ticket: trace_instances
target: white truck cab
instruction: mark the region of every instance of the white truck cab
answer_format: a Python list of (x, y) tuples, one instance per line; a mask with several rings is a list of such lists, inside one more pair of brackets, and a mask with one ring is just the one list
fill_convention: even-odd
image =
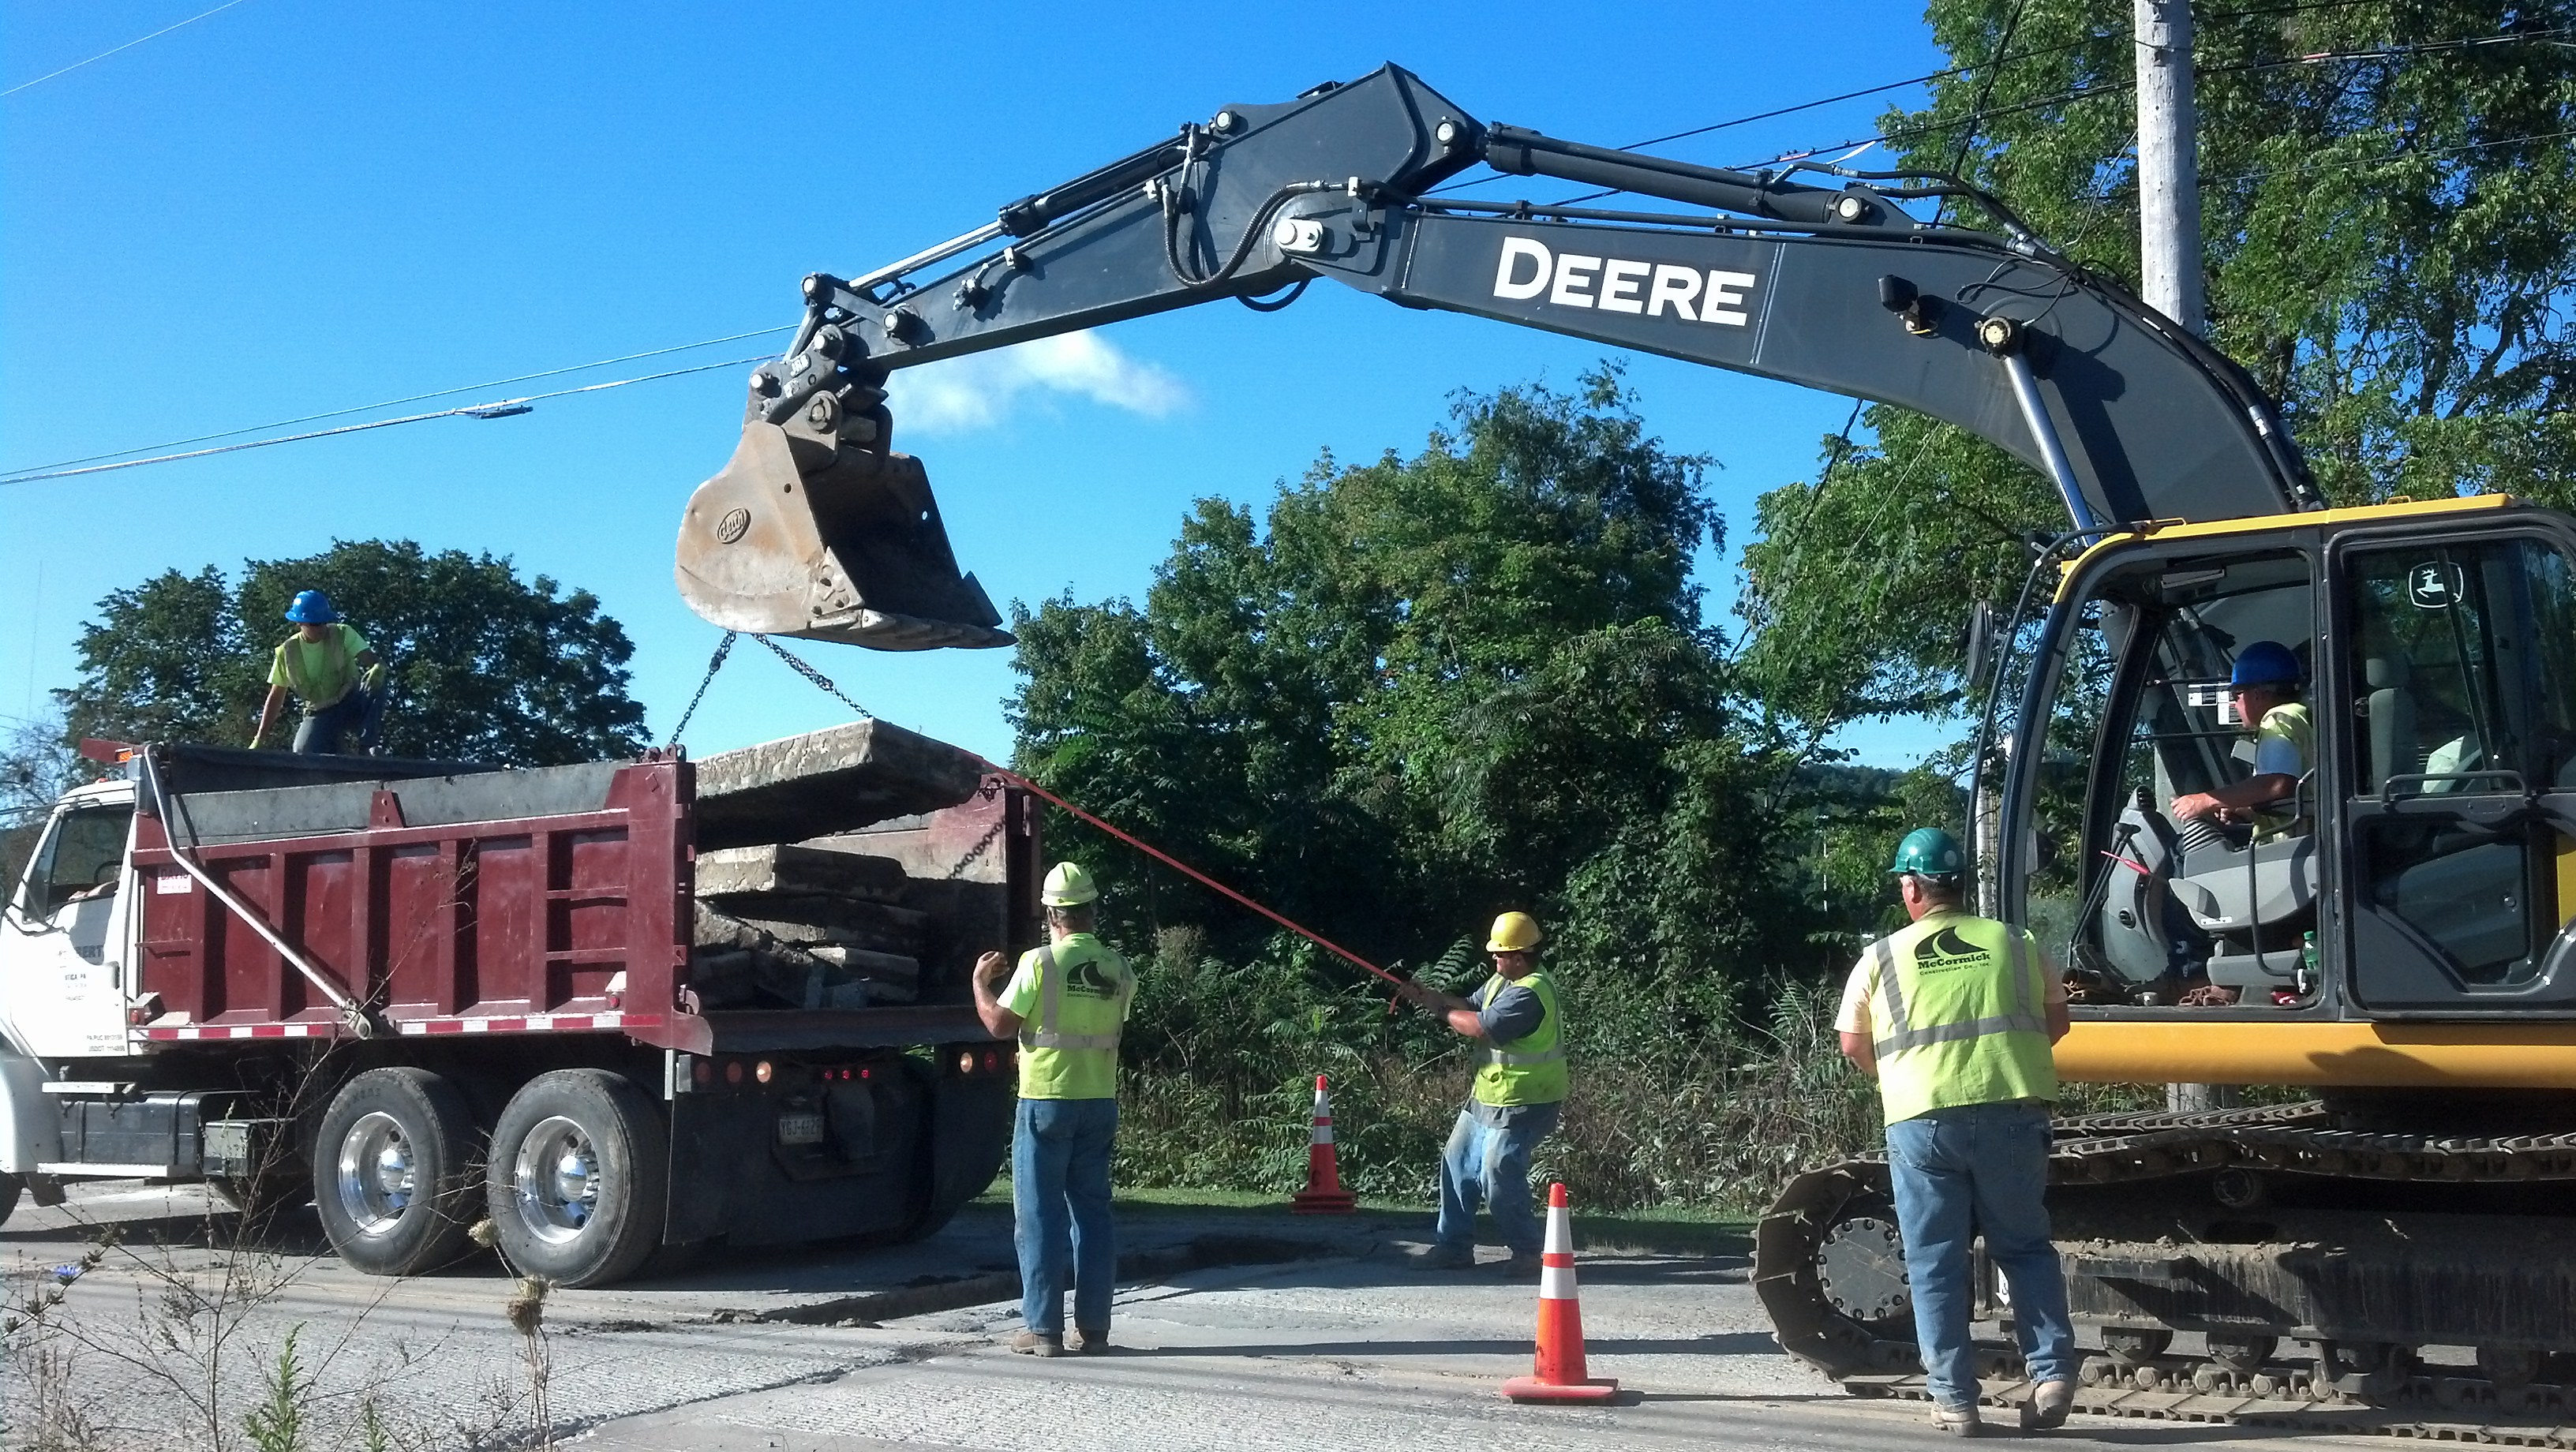
[[(55, 1094), (70, 1087), (61, 1074), (65, 1060), (121, 1056), (129, 1053), (128, 994), (136, 938), (130, 860), (136, 795), (130, 782), (111, 781), (78, 788), (57, 803), (23, 878), (0, 901), (0, 1217), (4, 1217), (20, 1186), (61, 1158), (61, 1127)], [(37, 1180), (40, 1203), (60, 1198), (47, 1181)]]
[(134, 786), (113, 780), (79, 788), (58, 802), (25, 874), (0, 914), (0, 1034), (13, 1052), (39, 1061), (122, 1055), (129, 1051), (128, 996), (134, 933), (130, 856), (135, 808)]

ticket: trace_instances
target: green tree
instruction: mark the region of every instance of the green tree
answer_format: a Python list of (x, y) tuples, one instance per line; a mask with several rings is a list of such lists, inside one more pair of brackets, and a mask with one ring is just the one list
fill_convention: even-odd
[(266, 689), (271, 652), (292, 628), (281, 623), (284, 608), (300, 589), (322, 588), (387, 661), (396, 694), (384, 728), (384, 749), (401, 756), (544, 765), (624, 755), (642, 748), (643, 708), (627, 695), (632, 646), (620, 624), (599, 612), (597, 597), (542, 576), (523, 581), (506, 558), (450, 550), (431, 554), (409, 541), (345, 541), (306, 559), (247, 561), (237, 584), (211, 565), (189, 575), (172, 569), (106, 597), (79, 640), (81, 678), (59, 692), (68, 736), (245, 744)]
[[(2565, 409), (2576, 372), (2576, 314), (2566, 306), (2576, 265), (2576, 53), (2567, 43), (2576, 5), (2433, 0), (2343, 0), (2198, 10), (2199, 148), (2212, 339), (2273, 392), (2329, 494), (2342, 503), (2501, 490), (2565, 505), (2576, 499), (2576, 426)], [(2021, 464), (1957, 430), (1893, 408), (1870, 408), (1858, 448), (1829, 441), (1820, 480), (1771, 492), (1759, 504), (1760, 538), (1747, 552), (1745, 681), (1812, 740), (1855, 717), (1951, 709), (1960, 702), (1958, 630), (1967, 599), (2011, 600), (2028, 566), (2028, 538), (2064, 527), (2052, 490)], [(2133, 284), (2138, 272), (2130, 8), (2117, 0), (1933, 0), (1926, 17), (1959, 71), (1934, 83), (1928, 107), (1889, 113), (1882, 127), (1907, 166), (1965, 169), (2088, 269)]]
[[(1362, 953), (1424, 963), (1509, 906), (1618, 926), (1565, 931), (1560, 954), (1577, 956), (1607, 1002), (1681, 1006), (1702, 1020), (1725, 1009), (1721, 980), (1763, 962), (1796, 921), (1760, 848), (1777, 763), (1730, 712), (1716, 634), (1703, 626), (1692, 557), (1722, 536), (1702, 483), (1709, 460), (1673, 454), (1647, 434), (1615, 372), (1601, 371), (1572, 396), (1533, 386), (1459, 398), (1451, 425), (1416, 454), (1348, 468), (1326, 455), (1262, 515), (1217, 498), (1198, 502), (1142, 606), (1061, 599), (1014, 611), (1023, 683), (1012, 704), (1020, 767)], [(1214, 950), (1239, 957), (1258, 951), (1268, 927), (1085, 833), (1058, 838), (1105, 875), (1122, 929), (1141, 942), (1173, 924), (1199, 927)]]

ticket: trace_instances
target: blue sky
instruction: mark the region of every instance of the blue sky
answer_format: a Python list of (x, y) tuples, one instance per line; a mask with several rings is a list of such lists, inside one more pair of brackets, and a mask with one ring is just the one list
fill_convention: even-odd
[[(209, 0), (113, 0), (77, 8), (0, 0), (0, 90), (0, 144), (0, 466), (16, 469), (793, 322), (805, 272), (856, 273), (988, 220), (998, 205), (1123, 155), (1231, 102), (1264, 103), (1395, 60), (1484, 119), (1612, 146), (1931, 71), (1945, 63), (1913, 7), (1881, 3), (1412, 6), (1338, 13), (994, 3), (976, 7), (383, 4), (250, 0), (60, 76), (37, 78), (205, 10)], [(1575, 380), (1602, 348), (1482, 321), (1409, 312), (1323, 284), (1278, 316), (1208, 306), (902, 376), (896, 442), (925, 459), (959, 556), (997, 599), (1140, 597), (1192, 498), (1263, 499), (1327, 448), (1347, 461), (1418, 449), (1457, 389)], [(563, 399), (494, 422), (458, 418), (73, 480), (0, 487), (0, 718), (27, 715), (74, 675), (76, 630), (102, 595), (162, 570), (315, 553), (335, 538), (386, 537), (511, 556), (521, 569), (594, 590), (637, 639), (634, 689), (658, 738), (685, 702), (717, 638), (673, 593), (669, 557), (682, 502), (732, 451), (746, 367)], [(1643, 356), (1628, 371), (1650, 424), (1673, 448), (1716, 456), (1713, 491), (1740, 545), (1760, 491), (1807, 477), (1846, 400)], [(882, 716), (997, 756), (1007, 750), (1008, 652), (892, 654), (796, 646)], [(757, 651), (736, 654), (688, 735), (700, 752), (834, 723), (845, 713)], [(1731, 166), (1866, 135), (1895, 93), (1714, 133), (1666, 153)], [(495, 397), (752, 355), (758, 339), (486, 392)], [(1866, 758), (1900, 763), (1934, 741), (1903, 724), (1854, 733)], [(1725, 558), (1702, 561), (1715, 615), (1733, 592)], [(1547, 199), (1570, 189), (1524, 180), (1482, 190)]]

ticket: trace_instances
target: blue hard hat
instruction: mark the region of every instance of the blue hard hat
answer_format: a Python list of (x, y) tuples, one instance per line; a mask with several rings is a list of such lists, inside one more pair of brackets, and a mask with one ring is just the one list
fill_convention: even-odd
[(1899, 845), (1890, 871), (1890, 875), (1909, 875), (1937, 879), (1955, 879), (1965, 870), (1966, 856), (1957, 840), (1945, 830), (1935, 827), (1922, 827), (1909, 832)]
[(2272, 640), (2258, 640), (2247, 645), (2236, 658), (2230, 677), (2232, 686), (2295, 684), (2304, 678), (2304, 671), (2296, 655), (2287, 647)]
[(337, 621), (339, 617), (326, 594), (319, 590), (306, 589), (298, 593), (290, 606), (284, 613), (284, 619), (295, 624), (327, 624)]

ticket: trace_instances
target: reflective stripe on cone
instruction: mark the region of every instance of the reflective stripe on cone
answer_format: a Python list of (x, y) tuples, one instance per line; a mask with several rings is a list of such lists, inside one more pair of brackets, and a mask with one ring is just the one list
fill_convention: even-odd
[(1317, 1214), (1346, 1214), (1355, 1212), (1355, 1198), (1341, 1187), (1338, 1176), (1337, 1152), (1333, 1133), (1327, 1076), (1318, 1074), (1310, 1140), (1310, 1164), (1306, 1188), (1292, 1197), (1292, 1213)]
[(1517, 1402), (1602, 1402), (1616, 1397), (1618, 1386), (1616, 1379), (1589, 1379), (1579, 1305), (1566, 1187), (1559, 1183), (1550, 1186), (1548, 1219), (1543, 1250), (1533, 1375), (1505, 1381), (1501, 1394)]

